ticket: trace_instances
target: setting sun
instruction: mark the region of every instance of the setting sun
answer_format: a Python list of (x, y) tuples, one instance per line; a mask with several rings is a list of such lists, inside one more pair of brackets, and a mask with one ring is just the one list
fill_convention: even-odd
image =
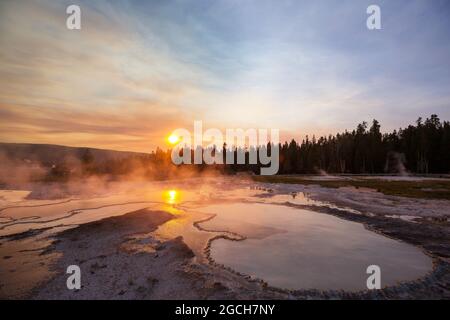
[(177, 144), (175, 143), (179, 142), (180, 138), (178, 136), (174, 135), (170, 135), (168, 138), (169, 143), (172, 144)]

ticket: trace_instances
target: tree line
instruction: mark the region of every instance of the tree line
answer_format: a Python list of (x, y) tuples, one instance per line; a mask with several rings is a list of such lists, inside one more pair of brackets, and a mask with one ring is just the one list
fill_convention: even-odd
[[(327, 136), (315, 137), (306, 136), (301, 142), (293, 140), (279, 144), (279, 169), (278, 174), (319, 174), (323, 173), (340, 174), (381, 174), (385, 173), (400, 174), (408, 172), (422, 174), (450, 172), (450, 123), (446, 121), (441, 121), (438, 116), (433, 114), (430, 118), (425, 119), (419, 118), (414, 125), (388, 133), (382, 133), (380, 124), (377, 120), (373, 120), (369, 127), (368, 122), (362, 122), (353, 130)], [(194, 174), (206, 171), (213, 171), (225, 174), (234, 174), (240, 172), (249, 172), (258, 174), (262, 163), (249, 164), (249, 148), (241, 148), (233, 151), (224, 145), (211, 151), (220, 153), (233, 152), (235, 160), (238, 152), (244, 152), (246, 160), (244, 164), (220, 164), (208, 165), (204, 163), (196, 165), (184, 164), (177, 166), (171, 162), (171, 150), (163, 150), (159, 148), (151, 153), (132, 156), (122, 159), (96, 162), (88, 148), (81, 157), (80, 164), (76, 169), (64, 163), (53, 165), (49, 173), (49, 178), (69, 178), (74, 175), (102, 175), (119, 176), (133, 173), (145, 177), (156, 179), (162, 179), (188, 172)], [(256, 152), (260, 148), (267, 148), (269, 156), (273, 145), (269, 143), (265, 146), (251, 146)]]
[(433, 173), (450, 173), (450, 125), (448, 121), (441, 122), (437, 115), (432, 115), (425, 120), (419, 118), (414, 125), (388, 133), (382, 133), (380, 124), (377, 120), (373, 120), (370, 126), (365, 122), (358, 124), (355, 130), (332, 135), (319, 137), (305, 138), (300, 144), (293, 140), (289, 143), (285, 142), (280, 149), (280, 173), (320, 173), (324, 171), (330, 173), (378, 174), (383, 173), (402, 173), (407, 172), (424, 174)]
[[(438, 116), (434, 114), (426, 119), (418, 118), (415, 124), (389, 133), (382, 133), (380, 122), (374, 119), (370, 125), (366, 122), (359, 123), (354, 130), (327, 136), (315, 137), (306, 136), (300, 143), (294, 139), (279, 145), (279, 169), (278, 174), (321, 174), (325, 173), (342, 174), (382, 174), (386, 173), (395, 174), (416, 173), (420, 174), (441, 173), (450, 173), (450, 122), (446, 121), (441, 122)], [(228, 165), (216, 165), (217, 169), (227, 173), (233, 173), (241, 171), (250, 171), (258, 175), (261, 164), (248, 164), (249, 153), (247, 149), (245, 165), (232, 164)], [(271, 143), (257, 148), (267, 148), (270, 155)], [(218, 148), (217, 152), (227, 153), (225, 144), (222, 151)], [(234, 151), (234, 159), (238, 151)]]

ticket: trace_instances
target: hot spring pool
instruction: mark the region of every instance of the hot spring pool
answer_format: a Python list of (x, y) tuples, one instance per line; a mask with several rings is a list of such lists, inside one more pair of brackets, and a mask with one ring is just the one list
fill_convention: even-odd
[(216, 262), (230, 267), (239, 272), (263, 279), (272, 286), (289, 289), (322, 289), (365, 290), (368, 276), (366, 270), (369, 265), (378, 265), (381, 269), (381, 286), (393, 285), (400, 281), (416, 280), (432, 270), (432, 260), (418, 248), (408, 244), (388, 238), (368, 230), (361, 224), (341, 219), (331, 215), (274, 204), (235, 203), (202, 207), (201, 212), (217, 214), (214, 218), (201, 224), (204, 229), (215, 231), (231, 231), (246, 237), (244, 241), (233, 241), (219, 238), (211, 243), (211, 255)]

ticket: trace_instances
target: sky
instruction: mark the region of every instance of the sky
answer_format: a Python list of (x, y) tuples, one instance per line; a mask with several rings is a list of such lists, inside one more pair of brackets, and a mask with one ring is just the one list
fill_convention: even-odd
[[(202, 120), (204, 128), (260, 128), (279, 129), (282, 140), (301, 139), (307, 134), (326, 135), (354, 128), (362, 121), (379, 120), (385, 132), (413, 123), (420, 116), (425, 118), (435, 113), (443, 120), (450, 120), (450, 2), (446, 0), (341, 0), (277, 0), (103, 1), (0, 0), (0, 142), (45, 143), (147, 152), (159, 147), (167, 148), (166, 135), (178, 128), (192, 129), (194, 120)], [(81, 7), (81, 30), (67, 30), (66, 25), (66, 7), (72, 3)], [(367, 30), (367, 6), (375, 4), (381, 8), (381, 30)]]

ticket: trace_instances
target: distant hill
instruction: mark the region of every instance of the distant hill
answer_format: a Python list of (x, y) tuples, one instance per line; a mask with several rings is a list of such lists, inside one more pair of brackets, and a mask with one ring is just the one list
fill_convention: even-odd
[(58, 164), (63, 162), (68, 159), (80, 159), (87, 153), (91, 154), (94, 163), (101, 163), (110, 160), (120, 160), (125, 158), (129, 158), (133, 156), (144, 156), (149, 154), (141, 153), (120, 151), (80, 147), (72, 147), (48, 144), (9, 143), (0, 143), (0, 154), (11, 160), (19, 161), (36, 162), (48, 164)]

